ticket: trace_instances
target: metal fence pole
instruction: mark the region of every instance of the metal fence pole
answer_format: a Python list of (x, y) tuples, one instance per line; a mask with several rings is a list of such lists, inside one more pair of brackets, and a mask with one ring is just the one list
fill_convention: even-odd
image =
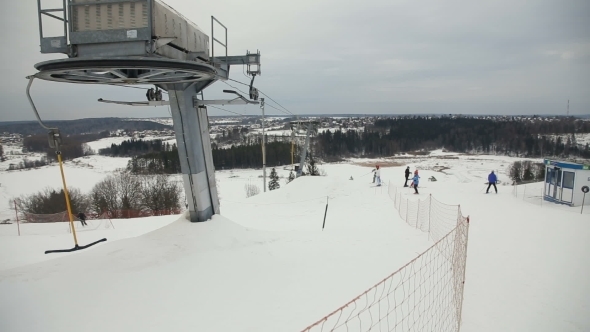
[(18, 210), (16, 202), (16, 200), (14, 200), (15, 210), (17, 224), (18, 232), (18, 236), (22, 235), (21, 234), (20, 231), (20, 227), (18, 215)]
[(417, 216), (417, 221), (416, 225), (418, 225), (419, 220), (420, 206), (420, 200), (418, 200)]
[(409, 198), (406, 202), (406, 217), (405, 221), (407, 222), (408, 221), (409, 205)]
[(430, 235), (431, 227), (431, 223), (432, 203), (432, 194), (430, 194), (429, 197), (430, 202), (429, 203), (429, 213), (428, 228), (428, 232)]

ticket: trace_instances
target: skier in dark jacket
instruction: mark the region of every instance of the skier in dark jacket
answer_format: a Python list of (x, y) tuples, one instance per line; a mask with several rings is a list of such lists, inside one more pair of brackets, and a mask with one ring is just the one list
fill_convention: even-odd
[(496, 185), (497, 179), (497, 177), (493, 170), (491, 172), (488, 177), (488, 187), (486, 191), (486, 194), (489, 193), (489, 190), (492, 185), (493, 185), (496, 193), (498, 193)]
[(408, 187), (407, 183), (409, 179), (409, 178), (411, 171), (410, 173), (410, 168), (408, 165), (405, 171), (405, 182), (404, 187)]
[(86, 217), (84, 213), (83, 212), (79, 212), (77, 216), (81, 222), (82, 226), (87, 226), (87, 224), (85, 220), (86, 220)]

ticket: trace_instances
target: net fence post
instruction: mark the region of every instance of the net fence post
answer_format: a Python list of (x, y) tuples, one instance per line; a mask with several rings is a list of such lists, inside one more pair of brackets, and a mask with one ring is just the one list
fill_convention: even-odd
[(428, 229), (428, 233), (430, 237), (431, 227), (431, 223), (432, 205), (432, 194), (429, 194), (429, 212)]
[(16, 202), (16, 200), (14, 200), (15, 211), (17, 224), (18, 234), (18, 236), (21, 236), (20, 229), (20, 225), (18, 215), (18, 210)]
[(465, 234), (464, 255), (463, 259), (464, 263), (462, 281), (461, 302), (459, 306), (459, 310), (458, 325), (457, 332), (461, 331), (462, 316), (462, 312), (464, 297), (464, 290), (466, 271), (466, 263), (467, 257), (468, 241), (470, 221), (470, 216), (466, 216), (465, 230)]
[(418, 200), (417, 205), (418, 203), (417, 212), (417, 220), (416, 225), (418, 229), (419, 218), (420, 212), (420, 200)]
[(409, 206), (409, 199), (407, 199), (406, 202), (406, 216), (405, 221), (408, 222)]

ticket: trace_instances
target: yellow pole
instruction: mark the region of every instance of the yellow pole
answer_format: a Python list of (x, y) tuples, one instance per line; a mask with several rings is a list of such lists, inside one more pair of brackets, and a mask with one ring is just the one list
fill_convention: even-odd
[(74, 239), (75, 243), (75, 246), (78, 247), (78, 245), (76, 233), (73, 221), (73, 217), (71, 209), (69, 194), (67, 188), (64, 174), (62, 162), (61, 153), (62, 152), (58, 151), (56, 152), (60, 168), (61, 175), (63, 184), (65, 198), (69, 217), (70, 223), (70, 225)]

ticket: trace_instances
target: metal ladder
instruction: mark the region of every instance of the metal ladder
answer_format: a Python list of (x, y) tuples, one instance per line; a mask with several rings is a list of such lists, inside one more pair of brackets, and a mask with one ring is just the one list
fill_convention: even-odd
[[(42, 8), (42, 0), (37, 0), (38, 7), (39, 32), (41, 53), (68, 53), (67, 37), (68, 28), (67, 9), (66, 0), (63, 0), (62, 8), (50, 8), (46, 9)], [(48, 37), (44, 37), (43, 32), (43, 20), (42, 22), (43, 15), (59, 20), (63, 22), (63, 36)], [(61, 13), (62, 17), (58, 16), (52, 13)]]

